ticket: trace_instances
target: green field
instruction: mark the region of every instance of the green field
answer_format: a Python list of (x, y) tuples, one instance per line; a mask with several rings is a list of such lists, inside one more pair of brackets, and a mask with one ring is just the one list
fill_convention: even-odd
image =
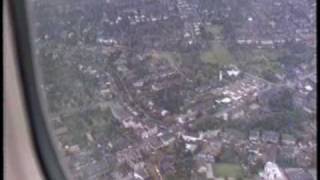
[(274, 74), (282, 72), (281, 71), (280, 64), (278, 60), (282, 53), (283, 53), (282, 50), (275, 50), (259, 49), (256, 49), (252, 50), (246, 50), (238, 51), (234, 54), (238, 59), (236, 64), (238, 64), (240, 68), (241, 68), (248, 72), (261, 76), (262, 72), (267, 71), (273, 72)]
[(213, 170), (216, 177), (227, 177), (242, 178), (244, 177), (244, 173), (242, 167), (240, 165), (227, 163), (218, 163), (213, 165)]
[(211, 33), (216, 37), (216, 36), (220, 36), (221, 38), (223, 30), (223, 26), (217, 25), (210, 25), (212, 26), (208, 26), (207, 25), (206, 30)]
[(200, 56), (201, 60), (204, 62), (210, 63), (213, 64), (225, 65), (233, 63), (233, 56), (225, 46), (219, 43), (212, 43), (211, 49), (207, 50), (209, 51), (203, 52)]
[(217, 25), (210, 25), (212, 26), (207, 26), (206, 29), (208, 31), (215, 35), (221, 35), (221, 34), (223, 30), (223, 26)]

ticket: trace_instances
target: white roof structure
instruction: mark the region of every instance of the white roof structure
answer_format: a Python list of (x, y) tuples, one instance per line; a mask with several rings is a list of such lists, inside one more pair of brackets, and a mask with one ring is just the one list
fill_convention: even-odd
[(142, 87), (144, 84), (144, 82), (142, 81), (138, 81), (134, 83), (133, 82), (133, 86), (138, 87)]
[(227, 73), (229, 76), (238, 76), (240, 74), (240, 70), (232, 69), (233, 70), (228, 70)]
[(194, 144), (186, 144), (186, 149), (187, 149), (192, 152), (194, 152), (196, 150), (197, 146)]
[(184, 35), (184, 37), (190, 37), (191, 36), (190, 33), (186, 32)]
[(263, 172), (260, 174), (263, 180), (288, 180), (288, 179), (283, 172), (278, 166), (277, 164), (269, 161), (269, 162), (266, 163), (264, 168), (264, 172)]
[(168, 111), (166, 110), (162, 110), (161, 112), (161, 116), (164, 116), (168, 114)]
[(139, 174), (135, 172), (134, 175), (134, 177), (140, 180), (144, 180), (144, 178)]
[(221, 102), (226, 103), (230, 103), (231, 101), (232, 100), (228, 97), (226, 97), (222, 99)]
[(312, 86), (308, 85), (306, 85), (305, 88), (307, 91), (312, 91), (313, 90)]
[(182, 124), (184, 124), (185, 123), (182, 117), (178, 117), (178, 122)]

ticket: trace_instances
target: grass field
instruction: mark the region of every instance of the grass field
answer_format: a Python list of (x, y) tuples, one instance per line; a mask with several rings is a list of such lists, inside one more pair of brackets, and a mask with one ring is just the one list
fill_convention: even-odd
[(201, 60), (205, 62), (213, 64), (217, 64), (224, 65), (233, 63), (233, 56), (225, 46), (219, 43), (212, 43), (212, 45), (211, 49), (207, 51), (202, 53), (200, 56)]
[(207, 25), (206, 30), (211, 33), (215, 36), (222, 36), (223, 26), (217, 25), (210, 25), (212, 26), (208, 26)]
[(275, 73), (280, 72), (281, 72), (280, 65), (278, 58), (279, 58), (281, 54), (281, 50), (277, 50), (257, 49), (253, 49), (255, 50), (245, 51), (239, 51), (235, 54), (238, 59), (237, 63), (234, 63), (240, 65), (238, 66), (249, 72), (260, 76), (263, 71), (268, 70), (269, 70)]
[(244, 174), (243, 170), (241, 166), (236, 164), (222, 163), (218, 163), (213, 165), (213, 170), (216, 177), (229, 177), (240, 178), (244, 178)]

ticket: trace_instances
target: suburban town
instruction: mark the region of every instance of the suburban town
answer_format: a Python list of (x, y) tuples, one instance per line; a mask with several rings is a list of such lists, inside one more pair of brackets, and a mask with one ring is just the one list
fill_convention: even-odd
[(30, 14), (34, 56), (39, 68), (41, 82), (39, 86), (44, 95), (43, 100), (47, 106), (47, 121), (51, 131), (52, 137), (68, 177), (75, 180), (266, 180), (315, 180), (317, 176), (316, 127), (316, 62), (316, 0), (310, 0), (137, 0), (63, 0), (50, 1), (30, 0), (32, 9)]

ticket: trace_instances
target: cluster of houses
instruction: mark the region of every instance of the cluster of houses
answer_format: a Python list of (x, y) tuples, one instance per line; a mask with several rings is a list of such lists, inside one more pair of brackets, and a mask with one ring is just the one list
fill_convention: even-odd
[[(293, 159), (302, 166), (308, 167), (311, 163), (312, 159), (308, 150), (315, 145), (300, 143), (294, 136), (273, 131), (263, 131), (253, 130), (248, 132), (248, 137), (243, 138), (243, 134), (234, 131), (220, 130), (197, 133), (186, 131), (184, 128), (187, 122), (195, 121), (200, 112), (205, 112), (209, 109), (223, 109), (214, 115), (226, 119), (240, 119), (246, 115), (242, 105), (253, 100), (259, 92), (267, 87), (265, 82), (242, 72), (235, 66), (220, 71), (218, 80), (222, 81), (227, 78), (236, 80), (229, 85), (219, 88), (209, 85), (195, 88), (193, 94), (200, 98), (196, 100), (192, 96), (188, 104), (185, 113), (175, 114), (155, 103), (150, 97), (155, 94), (176, 84), (181, 84), (185, 82), (180, 73), (168, 63), (156, 63), (138, 58), (136, 64), (141, 62), (151, 73), (143, 77), (137, 77), (137, 72), (131, 68), (126, 57), (120, 57), (114, 64), (115, 69), (122, 77), (120, 82), (114, 82), (109, 74), (100, 74), (97, 68), (83, 63), (76, 64), (76, 68), (83, 74), (95, 77), (99, 83), (98, 91), (103, 98), (111, 99), (115, 92), (120, 96), (126, 93), (118, 91), (114, 86), (128, 86), (129, 92), (137, 96), (140, 102), (136, 102), (135, 106), (128, 102), (122, 102), (131, 98), (122, 98), (118, 105), (113, 103), (112, 112), (124, 128), (131, 129), (139, 139), (137, 144), (127, 146), (123, 149), (116, 152), (115, 156), (117, 167), (115, 171), (111, 173), (111, 179), (132, 180), (146, 180), (151, 178), (151, 174), (147, 169), (147, 163), (144, 158), (144, 154), (151, 154), (171, 145), (179, 138), (185, 141), (185, 150), (193, 153), (196, 164), (196, 172), (205, 175), (207, 179), (216, 179), (212, 167), (222, 152), (224, 147), (234, 147), (236, 152), (241, 152), (244, 148), (249, 152), (246, 158), (254, 164), (260, 158), (266, 154), (277, 154), (285, 159)], [(291, 41), (299, 42), (306, 41), (312, 43), (315, 38), (313, 29), (310, 29), (315, 18), (312, 11), (306, 14), (310, 21), (290, 17), (290, 13), (286, 10), (284, 16), (274, 14), (282, 19), (276, 19), (272, 16), (265, 29), (258, 12), (248, 12), (247, 20), (243, 25), (244, 31), (237, 35), (236, 42), (241, 45), (251, 45), (259, 47), (269, 47), (273, 48)], [(127, 21), (134, 30), (139, 24), (167, 22), (171, 20), (174, 6), (177, 6), (179, 18), (185, 20), (181, 36), (188, 40), (189, 45), (193, 43), (195, 37), (200, 35), (200, 26), (205, 18), (199, 15), (221, 17), (213, 10), (205, 10), (199, 14), (196, 5), (184, 0), (178, 0), (174, 2), (166, 0), (160, 1), (168, 7), (170, 13), (159, 6), (161, 12), (153, 14), (145, 7), (126, 7), (122, 14), (118, 13), (112, 18), (104, 14), (101, 22), (111, 27), (119, 26)], [(86, 171), (88, 179), (94, 179), (104, 174), (107, 165), (88, 158), (94, 156), (94, 152), (88, 154), (79, 144), (68, 144), (59, 142), (59, 148), (71, 156), (77, 154), (76, 160), (72, 161), (79, 173)], [(297, 102), (315, 92), (316, 80), (315, 75), (307, 80), (303, 79), (297, 85), (299, 93), (296, 97)], [(164, 156), (160, 161), (159, 172), (164, 175), (176, 172), (174, 165), (175, 156)], [(98, 35), (96, 42), (106, 47), (121, 44), (120, 40), (111, 35), (118, 33), (110, 31), (109, 35), (105, 37)], [(267, 163), (264, 178), (283, 176), (273, 164)], [(300, 170), (291, 170), (285, 170), (285, 177), (289, 180), (301, 179), (305, 174)], [(90, 143), (96, 143), (96, 147), (89, 147), (100, 149), (114, 146), (110, 144), (98, 143), (94, 136), (89, 132), (84, 134)], [(59, 137), (67, 134), (71, 129), (60, 122), (54, 133)], [(295, 7), (298, 0), (292, 0), (287, 3), (293, 4), (293, 8), (308, 10), (307, 2), (297, 4), (301, 7)], [(174, 118), (177, 123), (173, 126), (165, 126), (162, 120), (166, 118)], [(282, 1), (274, 0), (270, 5), (275, 9), (285, 6)], [(267, 152), (263, 151), (264, 144), (270, 144), (280, 152), (271, 150)], [(266, 2), (258, 1), (253, 3), (254, 9), (261, 9)], [(298, 77), (302, 77), (307, 68), (301, 67), (296, 70)], [(228, 5), (224, 10), (223, 16), (228, 16), (232, 11)], [(304, 106), (304, 110), (308, 112), (315, 112), (315, 108)], [(121, 6), (129, 6), (126, 1), (113, 2)], [(259, 105), (252, 103), (249, 108), (253, 110), (259, 109)], [(289, 26), (288, 31), (280, 31), (278, 27)], [(65, 36), (74, 37), (75, 32), (67, 32)], [(264, 33), (274, 28), (272, 35)], [(43, 39), (48, 40), (49, 35), (45, 35)], [(111, 162), (110, 158), (105, 156), (107, 162)], [(82, 31), (87, 31), (89, 27), (85, 27)], [(145, 118), (149, 115), (155, 115), (150, 118)], [(294, 27), (289, 21), (298, 26)], [(112, 0), (107, 0), (108, 5)], [(212, 24), (208, 19), (208, 25)], [(153, 8), (157, 8), (155, 4)]]
[[(280, 145), (280, 154), (284, 154), (282, 152), (291, 152), (289, 159), (298, 159), (307, 165), (312, 159), (303, 157), (301, 152), (301, 148), (297, 147), (297, 140), (293, 136), (286, 134), (282, 134), (272, 131), (250, 131), (247, 139), (241, 139), (239, 135), (235, 135), (226, 131), (221, 133), (217, 132), (195, 133), (187, 132), (179, 130), (170, 132), (171, 127), (167, 127), (167, 131), (160, 128), (159, 124), (140, 117), (137, 109), (125, 102), (119, 102), (119, 104), (113, 102), (112, 109), (113, 115), (119, 120), (123, 127), (133, 129), (134, 133), (143, 141), (138, 147), (129, 147), (117, 152), (117, 162), (121, 164), (125, 163), (128, 167), (126, 173), (119, 171), (115, 171), (112, 176), (116, 179), (127, 179), (134, 178), (143, 180), (150, 178), (142, 154), (145, 153), (151, 153), (159, 150), (164, 147), (170, 146), (179, 136), (186, 142), (186, 150), (195, 153), (197, 172), (206, 174), (208, 179), (214, 177), (212, 166), (221, 152), (222, 147), (226, 145), (237, 145), (241, 142), (247, 146), (249, 153), (248, 158), (254, 162), (266, 154), (260, 149), (261, 144), (269, 144)], [(227, 86), (220, 88), (206, 88), (196, 90), (200, 93), (219, 94), (224, 96), (215, 100), (217, 104), (224, 104), (232, 108), (238, 107), (241, 101), (245, 102), (243, 99), (247, 97), (255, 97), (258, 91), (266, 87), (265, 82), (248, 75), (242, 74), (240, 70), (235, 67), (232, 67), (220, 73), (225, 77), (234, 77), (236, 81)], [(152, 78), (134, 82), (132, 86), (142, 92), (158, 92), (149, 87), (147, 91), (143, 87), (153, 81), (160, 81), (165, 82), (177, 72), (170, 70), (160, 70), (153, 74)], [(177, 125), (183, 129), (183, 124), (191, 119), (195, 120), (197, 115), (196, 111), (187, 111), (187, 113), (175, 116), (177, 121)], [(169, 111), (156, 107), (153, 101), (145, 99), (145, 103), (151, 112), (155, 110), (162, 116), (166, 116)], [(166, 172), (175, 172), (174, 167), (169, 163), (162, 161), (163, 167), (159, 171)], [(79, 146), (75, 145), (64, 147), (68, 153), (74, 154), (80, 152)], [(244, 112), (240, 111), (233, 111), (232, 119), (236, 119), (243, 116)], [(68, 128), (61, 128), (55, 133), (62, 134), (67, 132)], [(84, 66), (79, 66), (81, 70), (88, 69), (92, 72), (93, 68), (84, 68)], [(105, 88), (110, 88), (111, 80), (105, 84)], [(95, 141), (91, 135), (86, 136), (91, 141)], [(252, 109), (256, 109), (258, 105), (252, 104)], [(168, 69), (169, 66), (162, 65), (164, 69)], [(124, 65), (127, 63), (115, 63), (118, 65)], [(199, 152), (196, 151), (200, 148)]]
[(265, 180), (311, 180), (316, 179), (316, 176), (312, 175), (310, 172), (305, 170), (301, 168), (288, 168), (284, 169), (279, 167), (276, 163), (270, 161), (266, 163), (264, 167), (264, 171), (260, 172), (259, 177), (260, 175), (260, 179)]
[(300, 67), (300, 66), (295, 70), (298, 78), (297, 78), (295, 83), (293, 83), (297, 86), (293, 87), (297, 89), (297, 90), (294, 97), (295, 103), (303, 108), (303, 110), (310, 114), (315, 113), (316, 101), (315, 94), (316, 96), (316, 79), (314, 78), (315, 74), (316, 74), (314, 69), (311, 69), (311, 70), (304, 66)]
[[(236, 42), (240, 45), (248, 45), (260, 48), (264, 47), (271, 48), (275, 48), (283, 45), (288, 42), (304, 42), (309, 45), (314, 46), (315, 38), (315, 32), (314, 25), (315, 21), (314, 14), (314, 7), (315, 2), (311, 3), (303, 1), (298, 1), (294, 0), (290, 2), (285, 2), (274, 0), (276, 1), (264, 2), (258, 2), (252, 3), (252, 12), (249, 12), (249, 14), (255, 14), (254, 17), (249, 16), (247, 22), (244, 23), (242, 28), (246, 31), (239, 30), (239, 34), (237, 35)], [(260, 12), (261, 7), (266, 11), (266, 14)], [(300, 14), (304, 14), (299, 16), (294, 12), (298, 10)], [(266, 19), (265, 16), (268, 16), (267, 20), (260, 20), (262, 19)], [(288, 7), (293, 7), (292, 9)]]

